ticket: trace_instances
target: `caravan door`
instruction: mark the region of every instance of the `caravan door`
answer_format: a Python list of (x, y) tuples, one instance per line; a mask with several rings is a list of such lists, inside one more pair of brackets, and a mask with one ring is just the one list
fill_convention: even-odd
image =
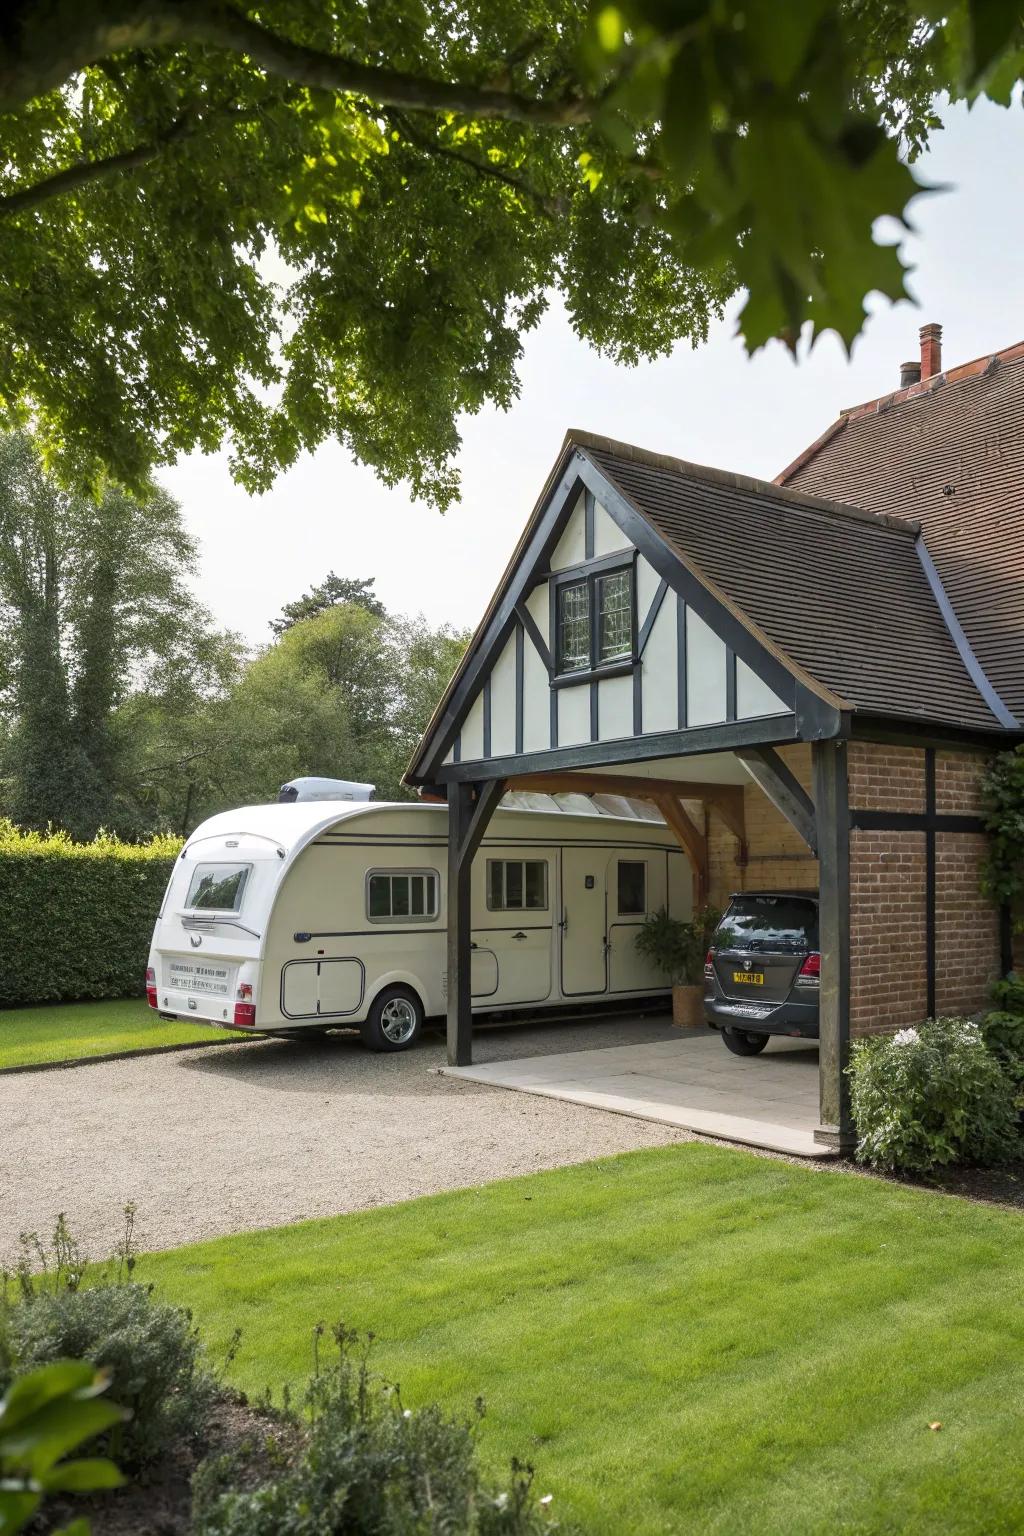
[(597, 995), (607, 991), (606, 893), (607, 849), (568, 846), (561, 850), (561, 965), (563, 994), (569, 996)]

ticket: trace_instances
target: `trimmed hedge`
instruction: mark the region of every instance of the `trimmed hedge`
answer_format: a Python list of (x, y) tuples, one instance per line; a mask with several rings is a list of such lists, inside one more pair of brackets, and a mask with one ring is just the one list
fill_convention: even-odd
[(92, 843), (76, 844), (64, 833), (41, 834), (22, 831), (6, 820), (0, 820), (0, 1007), (49, 1002), (122, 997), (144, 993), (144, 974), (153, 927), (182, 840), (161, 835), (144, 844), (129, 844), (102, 833)]

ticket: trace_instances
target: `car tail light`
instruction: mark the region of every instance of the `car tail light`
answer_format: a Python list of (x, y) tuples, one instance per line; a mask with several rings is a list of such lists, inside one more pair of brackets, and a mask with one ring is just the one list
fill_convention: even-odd
[(147, 967), (145, 975), (146, 995), (148, 1005), (155, 1010), (158, 1006), (155, 969), (152, 967)]
[(797, 986), (819, 987), (820, 982), (820, 952), (812, 952), (805, 957), (796, 979)]
[(255, 1005), (251, 1003), (236, 1002), (234, 1006), (233, 1023), (236, 1027), (255, 1027)]
[(705, 957), (704, 968), (704, 976), (706, 980), (712, 980), (714, 975), (713, 966), (713, 954), (711, 949), (708, 949)]

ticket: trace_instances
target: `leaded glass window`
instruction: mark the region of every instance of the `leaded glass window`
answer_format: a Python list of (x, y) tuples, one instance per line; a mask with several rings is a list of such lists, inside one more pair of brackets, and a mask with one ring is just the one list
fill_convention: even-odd
[(598, 626), (598, 664), (632, 655), (632, 616), (631, 571), (623, 570), (599, 577), (596, 582)]
[(589, 669), (591, 665), (591, 641), (589, 587), (587, 580), (560, 587), (558, 595), (558, 639), (560, 671), (567, 672)]

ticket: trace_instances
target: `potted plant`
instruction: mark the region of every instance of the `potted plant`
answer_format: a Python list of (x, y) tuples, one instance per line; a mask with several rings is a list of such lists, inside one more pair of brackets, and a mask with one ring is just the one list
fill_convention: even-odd
[(709, 906), (702, 907), (688, 923), (672, 917), (664, 906), (644, 920), (635, 941), (638, 952), (659, 968), (669, 979), (672, 986), (673, 1024), (682, 1027), (699, 1027), (703, 1022), (703, 967), (711, 935), (720, 920), (720, 912)]

